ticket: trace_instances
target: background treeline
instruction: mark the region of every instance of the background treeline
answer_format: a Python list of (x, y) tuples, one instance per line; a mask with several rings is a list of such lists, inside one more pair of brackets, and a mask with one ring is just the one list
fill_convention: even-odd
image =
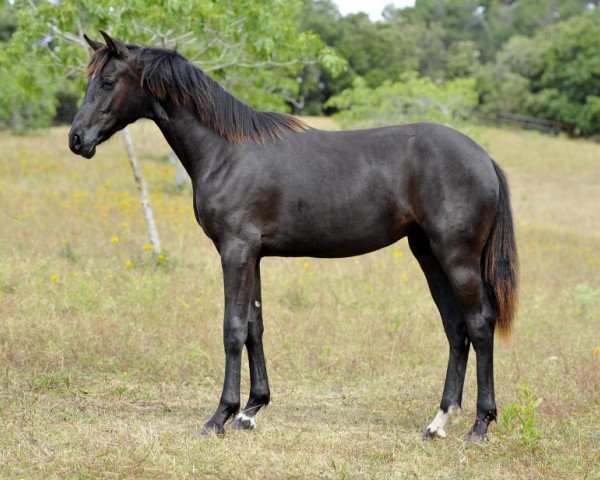
[[(575, 134), (592, 135), (600, 133), (600, 12), (597, 1), (577, 0), (417, 0), (413, 8), (397, 9), (389, 7), (384, 10), (384, 20), (373, 23), (364, 13), (342, 17), (332, 0), (305, 0), (302, 27), (314, 31), (348, 62), (348, 70), (335, 77), (312, 65), (303, 71), (301, 90), (305, 107), (299, 111), (313, 114), (330, 113), (338, 108), (359, 107), (341, 115), (352, 123), (361, 116), (380, 122), (415, 119), (425, 112), (434, 120), (449, 112), (454, 118), (464, 116), (470, 107), (492, 118), (499, 112), (514, 113), (559, 121), (572, 127)], [(418, 95), (420, 90), (429, 91), (427, 96)]]
[[(494, 120), (498, 114), (517, 114), (546, 119), (576, 135), (594, 136), (600, 134), (600, 0), (417, 0), (414, 7), (401, 9), (386, 7), (382, 21), (372, 23), (366, 14), (341, 15), (332, 0), (301, 0), (285, 2), (263, 2), (256, 14), (255, 30), (246, 28), (244, 40), (255, 46), (244, 62), (226, 61), (210, 72), (233, 92), (259, 108), (287, 109), (302, 115), (337, 115), (344, 124), (364, 126), (424, 119), (454, 124), (471, 120), (474, 114)], [(73, 59), (64, 56), (60, 35), (46, 27), (69, 8), (79, 11), (79, 18), (62, 23), (61, 32), (98, 27), (111, 28), (112, 17), (135, 1), (119, 2), (125, 7), (107, 6), (99, 15), (97, 4), (83, 0), (61, 0), (57, 2), (5, 2), (0, 13), (0, 77), (2, 92), (0, 100), (0, 125), (17, 128), (69, 121), (81, 94), (81, 74), (67, 69)], [(130, 42), (153, 41), (147, 31), (122, 22), (116, 32)], [(218, 16), (233, 15), (218, 6), (197, 17), (196, 37), (202, 37), (202, 22), (214, 22)], [(137, 5), (141, 15), (153, 8), (165, 8), (173, 2), (148, 1)], [(218, 43), (203, 53), (206, 60), (221, 54)], [(225, 50), (241, 40), (239, 32), (220, 46)], [(182, 50), (184, 54), (199, 48), (194, 42), (185, 41)], [(192, 18), (197, 13), (192, 4), (178, 13)], [(45, 53), (47, 63), (64, 65), (51, 75), (43, 60)], [(52, 78), (52, 86), (38, 82), (40, 74)], [(145, 19), (150, 24), (166, 21), (159, 16)], [(247, 58), (252, 58), (256, 67), (251, 69)], [(244, 7), (245, 1), (231, 3)], [(40, 15), (43, 5), (49, 12)]]

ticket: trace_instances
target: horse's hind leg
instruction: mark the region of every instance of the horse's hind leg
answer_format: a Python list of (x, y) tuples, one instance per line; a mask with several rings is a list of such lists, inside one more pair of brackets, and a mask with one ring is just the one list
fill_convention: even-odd
[(479, 240), (468, 241), (464, 238), (459, 241), (456, 236), (448, 236), (446, 240), (439, 239), (431, 243), (432, 249), (438, 259), (446, 274), (466, 322), (468, 337), (472, 344), (476, 353), (477, 365), (477, 417), (468, 437), (473, 442), (481, 441), (486, 435), (489, 423), (496, 418), (496, 407), (494, 390), (493, 367), (493, 347), (496, 318), (486, 293), (481, 273), (481, 253), (483, 246)]
[(447, 276), (431, 249), (428, 238), (421, 230), (410, 233), (408, 237), (409, 245), (424, 273), (432, 296), (440, 313), (449, 344), (450, 350), (445, 383), (438, 413), (423, 433), (423, 437), (427, 439), (446, 436), (445, 428), (450, 416), (460, 412), (462, 399), (463, 387), (470, 345), (466, 322)]
[(263, 324), (260, 270), (260, 260), (256, 261), (253, 285), (253, 294), (249, 311), (248, 334), (245, 344), (247, 348), (251, 382), (249, 399), (244, 409), (238, 413), (230, 427), (237, 430), (256, 428), (256, 415), (259, 409), (270, 402), (270, 394), (262, 338), (264, 329)]

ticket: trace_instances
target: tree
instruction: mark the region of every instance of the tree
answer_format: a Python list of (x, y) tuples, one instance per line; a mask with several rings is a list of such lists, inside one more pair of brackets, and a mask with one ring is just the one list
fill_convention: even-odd
[(335, 70), (343, 66), (337, 56), (321, 42), (317, 35), (299, 30), (296, 21), (301, 6), (298, 1), (267, 0), (260, 2), (241, 0), (234, 2), (172, 2), (161, 0), (108, 0), (100, 3), (93, 0), (70, 0), (30, 2), (26, 0), (15, 0), (13, 8), (18, 13), (18, 29), (12, 36), (11, 44), (18, 50), (13, 58), (22, 63), (43, 62), (55, 79), (64, 82), (64, 78), (73, 78), (82, 86), (84, 78), (80, 75), (88, 56), (87, 49), (82, 37), (83, 32), (94, 35), (102, 29), (121, 39), (134, 43), (176, 48), (183, 54), (245, 101), (264, 109), (285, 107), (285, 98), (296, 94), (298, 89), (294, 75), (298, 66), (320, 61), (328, 68)]
[[(410, 22), (400, 15), (390, 15), (384, 22), (371, 22), (366, 14), (352, 14), (342, 17), (337, 8), (330, 0), (304, 0), (301, 28), (313, 30), (348, 63), (348, 69), (342, 74), (334, 78), (317, 65), (304, 69), (299, 76), (301, 80), (301, 92), (311, 112), (318, 112), (331, 96), (337, 95), (351, 86), (357, 76), (362, 77), (370, 87), (377, 87), (386, 81), (396, 81), (406, 71), (418, 71), (422, 74), (428, 74), (438, 78), (444, 78), (446, 52), (442, 39), (442, 30), (438, 25), (430, 28), (423, 24)], [(333, 108), (333, 103), (329, 103), (329, 109)]]
[(509, 87), (515, 95), (517, 85), (519, 100), (514, 103), (509, 111), (557, 120), (575, 125), (579, 133), (586, 135), (595, 135), (600, 133), (600, 90), (598, 86), (600, 75), (600, 10), (593, 10), (540, 30), (533, 38), (514, 37), (509, 40), (499, 54), (497, 63), (490, 75), (495, 81), (488, 78), (486, 102), (491, 105), (501, 103)]
[(486, 27), (486, 32), (480, 44), (483, 61), (492, 61), (496, 54), (511, 37), (518, 35), (533, 37), (539, 30), (551, 25), (564, 21), (573, 16), (581, 14), (591, 5), (599, 3), (586, 0), (517, 0), (507, 1), (488, 0), (480, 2), (483, 8), (482, 12)]

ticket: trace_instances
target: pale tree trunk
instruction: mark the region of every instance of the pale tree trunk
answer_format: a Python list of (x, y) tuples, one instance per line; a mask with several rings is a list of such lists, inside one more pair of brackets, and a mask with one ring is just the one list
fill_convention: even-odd
[(170, 150), (168, 157), (170, 161), (175, 167), (175, 185), (178, 190), (183, 190), (186, 180), (188, 176), (187, 172), (183, 166), (181, 162), (173, 150)]
[(135, 180), (140, 190), (141, 198), (141, 203), (150, 243), (152, 246), (153, 252), (156, 256), (161, 253), (161, 246), (158, 231), (155, 224), (153, 212), (150, 201), (149, 193), (138, 158), (136, 153), (130, 136), (128, 127), (125, 127), (122, 131), (123, 140), (127, 151), (128, 159), (133, 171)]
[(12, 110), (12, 126), (13, 130), (18, 131), (22, 129), (23, 124), (21, 114), (16, 108)]

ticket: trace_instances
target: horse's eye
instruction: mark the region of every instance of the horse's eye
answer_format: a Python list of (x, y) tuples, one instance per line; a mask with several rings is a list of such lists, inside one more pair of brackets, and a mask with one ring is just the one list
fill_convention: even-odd
[(117, 81), (113, 78), (107, 78), (102, 80), (101, 85), (102, 88), (105, 89), (109, 90), (113, 88), (116, 82)]

